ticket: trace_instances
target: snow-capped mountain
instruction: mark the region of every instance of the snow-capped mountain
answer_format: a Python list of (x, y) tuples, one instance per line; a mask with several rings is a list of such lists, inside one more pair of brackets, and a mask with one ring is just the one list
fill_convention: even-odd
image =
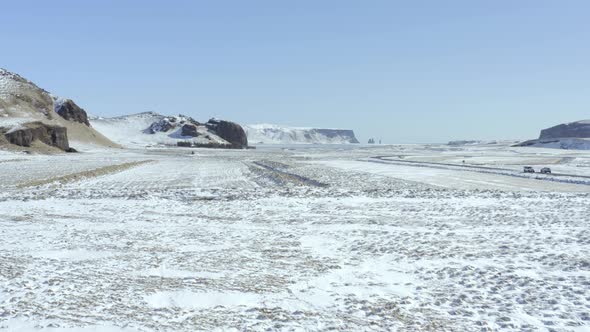
[(340, 144), (359, 143), (354, 134), (353, 130), (335, 129), (303, 128), (305, 127), (288, 127), (269, 124), (256, 124), (243, 126), (248, 136), (248, 141), (252, 144)]
[(91, 125), (110, 139), (126, 147), (141, 147), (163, 145), (169, 145), (186, 144), (196, 146), (243, 148), (247, 147), (246, 135), (241, 127), (234, 123), (222, 120), (212, 119), (205, 123), (201, 123), (186, 115), (168, 116), (152, 112), (146, 112), (135, 114), (109, 118), (95, 117), (90, 118)]

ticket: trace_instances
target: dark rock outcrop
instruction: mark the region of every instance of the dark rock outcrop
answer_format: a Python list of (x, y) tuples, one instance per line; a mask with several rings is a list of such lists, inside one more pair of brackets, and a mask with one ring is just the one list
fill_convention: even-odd
[(175, 120), (174, 118), (172, 122), (170, 118), (164, 118), (160, 120), (151, 124), (144, 132), (150, 134), (154, 134), (157, 132), (166, 132), (173, 128), (175, 128), (176, 124), (175, 125)]
[(32, 122), (24, 124), (21, 128), (11, 130), (7, 130), (3, 132), (6, 139), (12, 144), (29, 148), (34, 141), (38, 140), (48, 145), (56, 147), (64, 151), (69, 150), (69, 144), (67, 134), (67, 129), (63, 127), (45, 124), (41, 122)]
[(191, 117), (185, 115), (179, 114), (179, 118), (180, 124), (190, 123), (196, 126), (198, 126), (202, 125), (202, 124)]
[(205, 124), (208, 129), (216, 133), (220, 137), (230, 143), (233, 148), (238, 148), (240, 149), (248, 147), (248, 141), (246, 133), (242, 127), (238, 124), (231, 122), (222, 120), (212, 119)]
[[(195, 135), (186, 135), (182, 134), (182, 136), (196, 136), (196, 126), (200, 126), (200, 123), (192, 118), (184, 115), (180, 115), (178, 116), (171, 116), (165, 117), (151, 124), (144, 132), (150, 134), (154, 134), (157, 132), (167, 132), (171, 130), (180, 126), (190, 125), (195, 127)], [(187, 130), (191, 130), (188, 127)]]
[(562, 124), (542, 130), (539, 139), (569, 138), (590, 138), (590, 121), (581, 121), (564, 124)]
[(200, 135), (199, 134), (197, 131), (197, 126), (196, 126), (193, 124), (184, 124), (181, 129), (181, 135), (184, 136), (196, 137)]
[(84, 124), (90, 128), (90, 125), (86, 111), (81, 108), (77, 105), (76, 105), (72, 100), (68, 99), (60, 102), (56, 102), (55, 108), (55, 112), (63, 118), (69, 121), (78, 122)]

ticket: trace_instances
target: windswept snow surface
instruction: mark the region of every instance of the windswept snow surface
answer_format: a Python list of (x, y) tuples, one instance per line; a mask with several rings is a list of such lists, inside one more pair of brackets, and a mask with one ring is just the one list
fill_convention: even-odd
[[(422, 145), (359, 147), (349, 146), (261, 147), (255, 150), (167, 149), (100, 151), (59, 156), (0, 153), (0, 327), (12, 331), (175, 331), (249, 330), (436, 331), (528, 330), (583, 331), (590, 327), (590, 186), (482, 173), (481, 181), (475, 181), (477, 174), (458, 168), (440, 169), (431, 163), (464, 164), (519, 169), (524, 165), (556, 167), (561, 172), (583, 176), (590, 175), (590, 153), (535, 148), (426, 146)], [(419, 166), (399, 163), (384, 164), (365, 161), (378, 156), (425, 162)], [(138, 166), (109, 173), (91, 172), (96, 169), (130, 163)], [(83, 172), (88, 176), (69, 182), (52, 181)]]
[(164, 116), (151, 112), (146, 112), (132, 115), (111, 118), (91, 117), (89, 120), (94, 128), (110, 139), (124, 146), (140, 146), (162, 144), (174, 140), (167, 137), (167, 133), (150, 134), (146, 134), (145, 131), (152, 123), (162, 120)]

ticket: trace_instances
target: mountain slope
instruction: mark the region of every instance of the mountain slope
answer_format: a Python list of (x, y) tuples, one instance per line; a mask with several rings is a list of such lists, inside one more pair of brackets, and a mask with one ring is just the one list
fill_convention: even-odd
[(513, 146), (528, 147), (533, 147), (550, 148), (572, 150), (590, 150), (590, 138), (549, 138), (545, 139), (535, 139), (519, 143)]
[(244, 126), (249, 141), (253, 144), (344, 144), (359, 143), (352, 130), (334, 129), (303, 128), (301, 127), (288, 127), (269, 124), (256, 124), (254, 125), (248, 125)]
[[(45, 90), (15, 73), (10, 72), (4, 69), (0, 69), (0, 126), (5, 131), (13, 131), (19, 129), (25, 129), (27, 123), (39, 122), (50, 127), (62, 127), (67, 129), (67, 138), (71, 146), (78, 147), (83, 146), (120, 147), (82, 121), (85, 112), (72, 101), (55, 97)], [(61, 112), (66, 118), (59, 115), (56, 111)]]

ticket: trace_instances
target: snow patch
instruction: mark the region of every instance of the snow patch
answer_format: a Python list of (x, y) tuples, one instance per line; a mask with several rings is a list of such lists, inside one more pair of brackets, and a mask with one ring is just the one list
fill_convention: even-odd
[(83, 249), (78, 249), (76, 250), (50, 250), (37, 252), (33, 254), (33, 257), (52, 259), (60, 260), (75, 261), (93, 260), (103, 258), (110, 257), (114, 254), (110, 252), (105, 252), (91, 251)]
[(6, 321), (0, 323), (0, 329), (7, 329), (7, 331), (16, 331), (23, 332), (36, 331), (59, 332), (136, 332), (140, 330), (132, 329), (127, 327), (123, 328), (109, 324), (90, 326), (78, 326), (72, 327), (64, 326), (62, 327), (50, 320), (39, 321), (27, 319), (23, 317), (19, 317), (15, 318), (10, 318)]
[(225, 307), (252, 306), (262, 302), (262, 297), (254, 293), (232, 292), (218, 292), (216, 291), (206, 292), (176, 291), (174, 292), (167, 291), (163, 292), (158, 292), (144, 297), (144, 299), (151, 308), (178, 308), (205, 309), (214, 308), (220, 306)]
[(151, 276), (155, 276), (165, 278), (178, 278), (182, 279), (189, 278), (207, 278), (209, 279), (220, 278), (224, 276), (224, 274), (220, 273), (204, 271), (197, 272), (193, 271), (180, 270), (167, 268), (164, 266), (159, 267), (151, 269), (138, 273), (140, 275)]

